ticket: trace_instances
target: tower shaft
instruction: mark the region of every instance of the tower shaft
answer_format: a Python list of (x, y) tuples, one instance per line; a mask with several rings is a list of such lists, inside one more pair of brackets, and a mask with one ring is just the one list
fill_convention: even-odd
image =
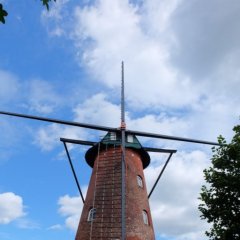
[[(97, 240), (106, 239), (118, 240), (122, 239), (121, 203), (121, 184), (122, 156), (122, 150), (120, 146), (112, 146), (108, 148), (107, 146), (102, 146), (95, 158), (92, 174), (78, 229), (76, 237), (76, 240)], [(150, 210), (148, 201), (145, 181), (143, 171), (143, 166), (141, 158), (138, 152), (133, 149), (126, 148), (125, 157), (126, 166), (125, 173), (126, 192), (125, 199), (125, 209), (126, 214), (125, 218), (126, 228), (126, 240), (154, 240), (154, 234)]]

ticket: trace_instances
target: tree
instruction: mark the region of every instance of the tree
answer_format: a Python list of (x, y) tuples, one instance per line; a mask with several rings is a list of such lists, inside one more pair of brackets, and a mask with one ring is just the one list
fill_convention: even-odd
[(240, 240), (240, 125), (233, 127), (235, 134), (230, 144), (226, 144), (226, 141), (221, 135), (218, 139), (220, 147), (213, 147), (212, 166), (204, 170), (204, 175), (207, 185), (202, 186), (199, 200), (203, 202), (198, 206), (201, 213), (201, 218), (206, 220), (213, 225), (211, 225), (210, 231), (206, 231), (206, 235), (212, 240)]
[[(5, 18), (8, 14), (8, 12), (4, 9), (2, 4), (0, 2), (0, 22), (4, 24), (5, 24)], [(40, 0), (45, 7), (49, 10), (49, 4), (52, 0), (44, 0)], [(53, 0), (53, 1), (57, 1), (55, 0)]]
[(3, 9), (3, 6), (0, 2), (0, 22), (5, 23), (5, 18), (8, 14), (7, 11)]

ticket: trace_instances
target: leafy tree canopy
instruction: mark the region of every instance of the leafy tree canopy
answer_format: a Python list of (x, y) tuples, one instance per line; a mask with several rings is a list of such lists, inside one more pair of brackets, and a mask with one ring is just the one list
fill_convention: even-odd
[(200, 196), (200, 200), (203, 202), (198, 206), (201, 213), (201, 218), (207, 220), (211, 225), (211, 229), (205, 233), (212, 240), (240, 240), (240, 125), (234, 127), (235, 134), (230, 144), (226, 144), (226, 141), (221, 135), (218, 139), (220, 147), (213, 147), (212, 166), (204, 170), (204, 175), (207, 185), (202, 186)]
[[(0, 4), (0, 22), (4, 24), (5, 24), (5, 19), (8, 14), (8, 13), (4, 8), (1, 2)], [(49, 10), (49, 4), (52, 0), (44, 0), (40, 0), (45, 7)], [(53, 1), (57, 1), (55, 0), (53, 0)]]

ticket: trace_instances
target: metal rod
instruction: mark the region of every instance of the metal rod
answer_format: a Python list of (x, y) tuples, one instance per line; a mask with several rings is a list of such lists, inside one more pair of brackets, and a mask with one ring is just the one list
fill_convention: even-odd
[(87, 141), (80, 140), (70, 139), (64, 138), (60, 138), (60, 141), (68, 143), (83, 145), (95, 146), (93, 145), (97, 144), (97, 142)]
[(148, 196), (148, 200), (150, 198), (155, 188), (158, 183), (158, 182), (160, 179), (164, 171), (170, 160), (173, 153), (170, 153), (168, 158), (166, 162), (165, 163), (165, 164), (162, 169), (158, 177), (151, 190)]
[(124, 86), (124, 63), (122, 60), (122, 72), (121, 70), (122, 75), (121, 82), (122, 80), (121, 85), (121, 119), (122, 123), (125, 123), (125, 96), (124, 89), (125, 91)]
[(154, 152), (169, 153), (176, 153), (177, 151), (178, 150), (167, 149), (155, 148), (143, 147), (144, 150), (150, 152)]
[(122, 130), (122, 162), (121, 166), (122, 170), (122, 189), (121, 193), (122, 197), (121, 205), (122, 213), (122, 240), (125, 240), (126, 231), (125, 210), (126, 200), (125, 198), (126, 192), (125, 173), (125, 130)]
[[(60, 138), (60, 141), (68, 143), (83, 145), (86, 145), (93, 146), (97, 144), (97, 142), (81, 140), (65, 138)], [(175, 153), (178, 151), (176, 150), (170, 149), (154, 148), (147, 147), (143, 147), (144, 150), (149, 152), (153, 152), (170, 153)]]
[(121, 136), (122, 152), (121, 171), (122, 180), (121, 187), (121, 217), (122, 223), (121, 232), (122, 240), (125, 240), (126, 238), (126, 222), (125, 218), (126, 218), (125, 214), (126, 208), (125, 210), (126, 201), (125, 197), (126, 193), (125, 173), (125, 127), (126, 129), (125, 120), (125, 109), (124, 90), (124, 64), (122, 61), (122, 73), (121, 100)]
[(36, 116), (23, 114), (8, 112), (0, 111), (0, 114), (12, 116), (18, 117), (31, 119), (43, 121), (47, 122), (56, 123), (60, 124), (73, 126), (80, 127), (97, 130), (106, 131), (111, 131), (116, 132), (120, 130), (116, 128), (114, 128), (108, 127), (96, 125), (90, 124), (81, 123), (77, 122), (61, 120), (57, 119), (48, 118)]
[[(104, 131), (119, 132), (119, 128), (114, 128), (103, 126), (75, 122), (69, 121), (60, 120), (56, 119), (40, 117), (36, 116), (21, 114), (8, 112), (0, 111), (0, 114), (12, 116), (25, 118), (43, 121), (48, 122), (56, 123), (60, 124), (73, 126), (86, 128), (91, 129)], [(130, 130), (126, 130), (124, 131), (128, 134), (132, 134), (138, 136), (153, 138), (156, 138), (170, 140), (187, 142), (204, 144), (220, 146), (221, 144), (214, 142), (207, 141), (203, 140), (193, 139), (166, 135), (136, 131)], [(125, 118), (124, 113), (123, 116)], [(123, 108), (124, 110), (124, 105)]]
[(126, 133), (132, 134), (136, 134), (134, 135), (139, 136), (153, 138), (157, 138), (169, 140), (181, 141), (186, 142), (197, 143), (211, 145), (215, 145), (219, 146), (221, 144), (214, 142), (213, 142), (202, 140), (193, 139), (180, 137), (174, 136), (165, 135), (152, 133), (142, 132), (138, 131), (126, 130)]
[(74, 176), (75, 180), (76, 183), (81, 197), (83, 203), (83, 205), (85, 201), (80, 187), (75, 171), (71, 160), (69, 152), (67, 146), (65, 142), (63, 142), (67, 155), (71, 168), (72, 172)]

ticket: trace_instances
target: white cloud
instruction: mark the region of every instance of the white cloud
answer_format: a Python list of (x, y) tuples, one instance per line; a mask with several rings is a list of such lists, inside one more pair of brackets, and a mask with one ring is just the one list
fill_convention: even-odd
[(55, 124), (52, 124), (45, 127), (40, 127), (35, 133), (34, 138), (34, 144), (38, 145), (41, 149), (45, 151), (49, 151), (58, 146), (60, 141), (60, 137), (74, 139), (86, 139), (89, 135), (86, 131), (80, 128), (72, 127), (63, 127), (59, 125)]
[(24, 210), (23, 202), (22, 197), (15, 194), (11, 192), (0, 193), (0, 224), (8, 224), (13, 221), (25, 215)]
[[(91, 123), (101, 125), (120, 126), (120, 107), (106, 100), (106, 96), (103, 94), (97, 94), (88, 99), (83, 103), (78, 105), (73, 109), (74, 115), (74, 121), (78, 122), (87, 123)], [(90, 132), (83, 128), (71, 127), (64, 127), (56, 124), (52, 124), (45, 127), (45, 126), (38, 129), (37, 132), (34, 132), (35, 138), (34, 143), (38, 145), (42, 150), (48, 151), (59, 145), (59, 138), (62, 137), (74, 139), (89, 140), (92, 136)]]
[[(41, 18), (42, 23), (45, 25), (48, 31), (49, 35), (59, 37), (63, 36), (65, 33), (65, 31), (63, 27), (62, 26), (64, 22), (68, 22), (65, 20), (69, 17), (65, 8), (65, 7), (69, 1), (70, 0), (59, 0), (52, 4), (50, 9), (48, 10), (46, 10), (46, 9), (42, 11)], [(51, 19), (52, 21), (52, 22), (50, 21)]]
[(47, 228), (47, 230), (60, 230), (64, 227), (62, 225), (58, 224), (54, 225), (53, 225)]
[(17, 222), (17, 226), (22, 229), (40, 229), (40, 227), (39, 223), (36, 222), (30, 219), (24, 218), (20, 218), (22, 219), (18, 219)]
[[(159, 36), (162, 32), (164, 36), (167, 30), (169, 35), (169, 31), (171, 31), (170, 27), (172, 16), (175, 12), (177, 8), (181, 5), (184, 0), (174, 0), (170, 1), (164, 0), (152, 0), (150, 1), (146, 1), (143, 5), (143, 10), (142, 17), (143, 25), (146, 26), (146, 31), (152, 35), (157, 36)], [(161, 37), (165, 37), (163, 36), (161, 35)]]
[(0, 69), (0, 96), (1, 104), (17, 98), (17, 96), (20, 86), (18, 79), (15, 75), (11, 73)]
[[(201, 186), (203, 183), (203, 177), (202, 170), (209, 165), (208, 157), (203, 151), (194, 151), (192, 152), (180, 152), (173, 156), (150, 200), (151, 209), (156, 233), (162, 235), (173, 236), (177, 239), (198, 239), (193, 237), (201, 235), (203, 240), (203, 234), (207, 227), (200, 219), (200, 214), (197, 209), (199, 203), (198, 198)], [(157, 166), (151, 166), (145, 170), (145, 174), (149, 191), (160, 172), (164, 162), (160, 162)]]
[(59, 96), (55, 92), (52, 85), (49, 83), (45, 81), (41, 80), (33, 80), (29, 82), (28, 87), (28, 91), (29, 93), (27, 99), (30, 111), (34, 111), (40, 113), (46, 114), (50, 113), (54, 111), (61, 101)]
[[(176, 135), (181, 136), (186, 135), (189, 130), (189, 126), (188, 124), (189, 120), (186, 118), (177, 117), (169, 116), (163, 113), (158, 114), (160, 115), (154, 114), (149, 114), (142, 117), (133, 118), (131, 119), (129, 118), (127, 122), (128, 122), (127, 126), (131, 129), (143, 131), (168, 135)], [(145, 139), (144, 138), (140, 140), (144, 143), (150, 141), (151, 141), (150, 144), (154, 144), (159, 147), (161, 146), (170, 147), (175, 147), (180, 143), (175, 143), (164, 140), (150, 139), (149, 138)]]
[(32, 112), (36, 112), (46, 114), (53, 112), (62, 102), (60, 97), (53, 85), (46, 81), (37, 79), (25, 80), (27, 79), (19, 79), (15, 74), (8, 71), (4, 71), (0, 69), (0, 95), (1, 105), (6, 104), (10, 102), (14, 102), (18, 106), (26, 108)]
[(17, 127), (12, 125), (12, 123), (8, 121), (8, 117), (0, 116), (0, 130), (1, 134), (0, 143), (0, 165), (10, 158), (14, 153), (12, 149), (13, 146), (18, 144), (19, 138), (19, 133)]
[[(212, 81), (210, 77), (212, 73), (214, 73), (220, 64), (224, 63), (226, 56), (235, 52), (236, 54), (239, 50), (239, 45), (237, 44), (239, 37), (239, 17), (238, 13), (240, 7), (239, 2), (235, 0), (231, 0), (227, 2), (223, 1), (219, 3), (220, 1), (214, 0), (209, 3), (202, 1), (193, 1), (189, 2), (185, 1), (178, 10), (172, 20), (171, 28), (174, 32), (178, 43), (178, 48), (173, 52), (174, 58), (173, 57), (174, 62), (178, 67), (192, 76), (196, 80), (205, 78), (210, 81)], [(221, 81), (219, 78), (217, 82)]]
[(98, 94), (94, 95), (81, 104), (74, 108), (75, 118), (73, 118), (77, 121), (82, 122), (86, 122), (101, 125), (116, 127), (116, 126), (120, 126), (120, 106), (114, 104), (110, 102), (107, 98), (105, 94), (99, 93), (101, 94)]
[[(76, 8), (75, 13), (76, 20), (74, 32), (74, 40), (81, 57), (81, 64), (87, 67), (94, 78), (111, 88), (119, 88), (120, 61), (126, 59), (126, 93), (127, 101), (135, 111), (140, 109), (149, 111), (154, 110), (154, 115), (157, 111), (162, 110), (170, 112), (172, 108), (177, 109), (177, 113), (184, 116), (183, 120), (190, 119), (186, 123), (192, 127), (192, 134), (198, 136), (198, 133), (205, 133), (207, 138), (215, 138), (223, 127), (223, 133), (230, 132), (223, 126), (235, 124), (240, 111), (237, 103), (239, 102), (238, 81), (239, 70), (234, 62), (238, 62), (238, 51), (232, 51), (215, 60), (218, 61), (213, 70), (207, 77), (202, 75), (197, 77), (190, 72), (185, 70), (181, 64), (177, 65), (176, 56), (178, 49), (182, 50), (182, 59), (191, 54), (191, 50), (197, 51), (189, 61), (187, 66), (190, 70), (199, 65), (199, 61), (192, 64), (201, 53), (209, 53), (207, 47), (211, 48), (211, 45), (205, 45), (205, 50), (198, 47), (200, 37), (194, 35), (199, 30), (204, 35), (204, 29), (213, 11), (208, 10), (204, 25), (199, 21), (194, 23), (190, 33), (185, 35), (185, 29), (176, 28), (181, 22), (185, 27), (186, 23), (180, 20), (184, 13), (188, 20), (196, 11), (203, 17), (205, 10), (203, 2), (200, 10), (197, 10), (197, 2), (189, 4), (184, 1), (145, 1), (140, 5), (134, 5), (126, 1), (107, 1), (101, 0), (94, 3), (90, 6)], [(222, 14), (216, 15), (220, 23), (225, 20), (230, 21), (231, 12), (228, 7), (226, 15)], [(183, 41), (193, 35), (190, 51), (188, 42)], [(213, 129), (217, 132), (212, 135), (208, 129)], [(204, 125), (202, 130), (198, 127)], [(187, 22), (191, 25), (191, 19)], [(196, 24), (200, 24), (200, 30)], [(200, 62), (203, 66), (205, 61)]]
[(160, 39), (156, 39), (150, 36), (142, 29), (140, 11), (137, 6), (129, 4), (128, 1), (103, 1), (103, 0), (90, 7), (80, 8), (76, 8), (75, 14), (76, 18), (76, 22), (74, 34), (76, 46), (82, 52), (81, 57), (81, 62), (90, 70), (92, 75), (98, 80), (104, 83), (109, 87), (119, 87), (119, 82), (120, 63), (123, 58), (126, 62), (127, 98), (133, 104), (135, 108), (142, 108), (151, 106), (157, 108), (164, 106), (183, 106), (193, 101), (197, 101), (201, 94), (191, 82), (189, 78), (180, 73), (177, 69), (171, 66), (169, 60), (169, 52), (166, 46)]
[[(60, 206), (58, 211), (62, 216), (66, 217), (65, 222), (66, 227), (74, 231), (76, 231), (79, 223), (80, 217), (82, 211), (83, 205), (82, 200), (80, 196), (73, 196), (65, 195), (61, 197), (60, 197), (58, 201), (58, 205)], [(88, 186), (83, 186), (82, 188), (82, 192), (85, 199), (85, 197), (87, 192)]]
[[(137, 130), (156, 133), (186, 137), (216, 141), (216, 137), (221, 133), (228, 133), (231, 128), (232, 124), (223, 127), (222, 122), (217, 121), (217, 117), (221, 116), (222, 120), (225, 116), (227, 122), (230, 122), (230, 109), (225, 105), (219, 104), (214, 107), (209, 107), (210, 103), (206, 102), (203, 106), (196, 106), (196, 111), (191, 112), (191, 114), (170, 114), (166, 111), (159, 113), (152, 113), (141, 116), (135, 115), (128, 111), (126, 113), (127, 128), (133, 130)], [(120, 105), (112, 103), (106, 95), (101, 93), (94, 95), (78, 105), (73, 109), (74, 113), (74, 121), (114, 127), (118, 127), (120, 124)], [(154, 141), (159, 146), (168, 146), (177, 147), (180, 143), (164, 140)], [(208, 111), (208, 117), (209, 121), (203, 121), (204, 115), (204, 111)], [(145, 142), (150, 139), (142, 138), (141, 140)], [(220, 111), (223, 107), (227, 111)], [(224, 115), (228, 110), (229, 115)], [(222, 132), (218, 132), (221, 128)], [(208, 107), (208, 110), (203, 110)]]
[[(91, 138), (91, 133), (83, 128), (72, 127), (66, 126), (62, 126), (58, 124), (51, 124), (46, 126), (38, 128), (37, 132), (34, 132), (34, 143), (40, 147), (43, 151), (49, 151), (59, 145), (59, 141), (60, 137), (65, 138), (85, 140)], [(105, 113), (107, 116), (113, 109), (116, 114), (115, 106), (109, 102), (105, 101), (103, 94), (98, 94), (85, 101), (84, 103), (80, 104), (73, 109), (74, 117), (73, 121), (78, 122), (87, 123), (93, 123), (101, 125), (101, 118), (106, 119)], [(113, 114), (113, 116), (109, 118), (109, 123), (113, 122), (111, 120), (117, 115)], [(74, 145), (69, 145), (70, 149)], [(101, 108), (99, 107), (101, 103)]]
[(66, 195), (59, 198), (58, 203), (60, 205), (59, 212), (62, 216), (66, 217), (65, 223), (68, 228), (74, 231), (77, 229), (80, 218), (80, 216), (82, 209), (83, 206), (82, 201), (80, 197), (71, 197), (68, 195)]
[[(100, 81), (110, 88), (119, 89), (120, 80), (120, 63), (122, 59), (126, 59), (126, 95), (130, 110), (142, 110), (153, 111), (152, 115), (157, 121), (160, 115), (159, 111), (171, 113), (171, 115), (177, 115), (176, 124), (178, 120), (183, 124), (180, 129), (186, 129), (185, 135), (197, 138), (215, 139), (219, 133), (227, 134), (232, 126), (236, 123), (240, 110), (238, 106), (239, 99), (238, 88), (238, 66), (234, 63), (238, 61), (238, 51), (231, 51), (222, 58), (216, 59), (217, 63), (209, 75), (196, 77), (177, 61), (176, 57), (181, 49), (183, 60), (192, 54), (191, 49), (197, 52), (188, 62), (187, 68), (194, 70), (194, 66), (204, 65), (205, 61), (193, 63), (201, 53), (209, 52), (207, 48), (213, 45), (204, 45), (205, 50), (198, 46), (200, 40), (207, 42), (199, 35), (204, 36), (205, 25), (211, 32), (208, 22), (212, 24), (216, 22), (211, 22), (212, 10), (203, 11), (205, 3), (200, 4), (196, 1), (189, 3), (183, 0), (165, 1), (145, 1), (140, 4), (127, 1), (120, 1), (98, 0), (82, 7), (76, 7), (74, 14), (75, 19), (72, 30), (68, 34), (74, 41), (81, 64), (86, 67), (95, 80)], [(225, 20), (230, 22), (231, 18), (235, 18), (236, 11), (229, 7), (222, 13), (217, 13), (212, 17), (217, 19), (216, 28), (218, 28), (220, 23)], [(189, 26), (191, 30), (186, 35), (184, 26)], [(196, 22), (189, 20), (194, 15)], [(214, 7), (216, 2), (210, 5), (210, 10)], [(188, 39), (191, 39), (191, 48), (189, 50), (189, 43)], [(204, 24), (200, 21), (205, 15)], [(110, 120), (102, 123), (108, 124)], [(224, 37), (224, 42), (228, 41)], [(115, 100), (117, 96), (112, 96)], [(185, 128), (184, 124), (189, 126)], [(168, 114), (165, 119), (169, 118)]]
[[(94, 95), (82, 103), (73, 108), (74, 116), (73, 120), (77, 122), (88, 123), (113, 127), (120, 127), (120, 106), (109, 101), (105, 94), (102, 93)], [(180, 135), (185, 134), (189, 129), (187, 118), (170, 117), (164, 114), (157, 115), (151, 114), (135, 118), (130, 116), (130, 113), (127, 112), (126, 116), (127, 126), (128, 129), (147, 131), (171, 135), (177, 134)], [(56, 124), (52, 124), (45, 127), (38, 128), (37, 134), (35, 131), (35, 143), (40, 146), (41, 149), (46, 150), (51, 150), (59, 144), (59, 137), (63, 137), (77, 139), (89, 139), (93, 137), (93, 134), (85, 129), (73, 127), (63, 127)], [(166, 143), (166, 141), (162, 141), (155, 140), (156, 144), (172, 146), (172, 143)], [(149, 139), (142, 139), (143, 143), (149, 141)], [(99, 136), (103, 136), (105, 134), (101, 132)]]

